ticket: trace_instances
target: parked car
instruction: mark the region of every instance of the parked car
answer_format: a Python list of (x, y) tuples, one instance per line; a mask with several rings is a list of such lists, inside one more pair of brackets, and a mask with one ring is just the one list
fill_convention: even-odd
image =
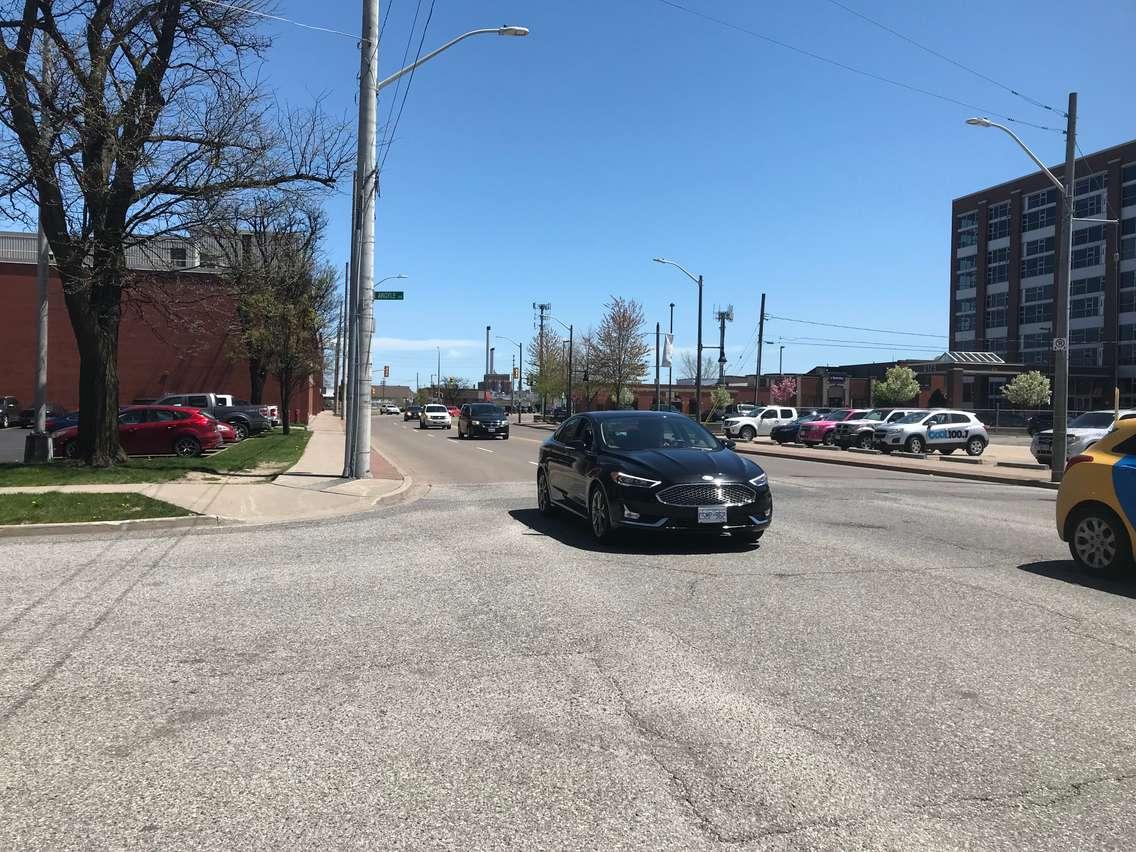
[(758, 436), (768, 436), (774, 427), (784, 425), (796, 419), (798, 415), (795, 408), (780, 406), (767, 406), (759, 410), (752, 406), (748, 406), (749, 412), (731, 415), (724, 421), (723, 432), (731, 438), (736, 438), (747, 441), (751, 441)]
[(447, 406), (447, 410), (451, 417), (452, 418), (456, 418), (460, 416), (460, 408), (456, 406), (451, 405)]
[(801, 425), (820, 418), (822, 414), (814, 412), (799, 414), (797, 418), (787, 423), (773, 427), (770, 432), (770, 438), (778, 444), (793, 443), (798, 442)]
[(404, 422), (411, 420), (415, 420), (419, 419), (422, 411), (422, 406), (415, 404), (406, 407), (403, 413)]
[[(35, 427), (36, 413), (36, 408), (23, 408), (19, 413), (18, 423), (21, 428), (27, 429), (31, 429)], [(46, 414), (48, 418), (65, 416), (68, 413), (66, 407), (55, 403), (47, 403), (46, 410)]]
[(875, 429), (875, 446), (886, 454), (900, 449), (911, 453), (939, 451), (942, 455), (948, 455), (958, 449), (963, 449), (971, 456), (981, 456), (990, 441), (985, 425), (970, 411), (936, 409), (931, 411), (914, 412), (892, 423), (878, 425)]
[(19, 419), (20, 415), (19, 403), (16, 397), (12, 396), (2, 396), (0, 399), (0, 428), (8, 428), (11, 424)]
[(837, 409), (828, 412), (816, 419), (801, 425), (798, 434), (798, 441), (809, 446), (815, 446), (819, 444), (833, 445), (836, 424), (845, 420), (854, 419), (864, 414), (868, 410), (860, 409)]
[(458, 438), (487, 437), (492, 438), (501, 437), (507, 440), (509, 436), (509, 420), (503, 409), (496, 405), (489, 403), (470, 403), (462, 406), (458, 422)]
[(656, 403), (651, 406), (649, 410), (656, 411), (660, 411), (674, 413), (683, 413), (680, 407), (677, 405), (669, 403)]
[[(183, 406), (197, 409), (211, 415), (217, 420), (229, 423), (236, 431), (241, 440), (253, 435), (259, 434), (272, 428), (270, 417), (271, 410), (269, 406), (249, 404), (230, 395), (210, 393), (167, 394), (154, 404), (162, 406)], [(245, 403), (239, 405), (224, 403)]]
[[(128, 407), (120, 412), (118, 420), (119, 441), (124, 452), (130, 455), (157, 455), (200, 456), (203, 451), (218, 448), (224, 441), (216, 419), (194, 408), (153, 405)], [(78, 455), (78, 426), (72, 426), (59, 431), (52, 436), (55, 454), (61, 457), (74, 458)]]
[(45, 418), (45, 431), (51, 433), (72, 426), (77, 426), (79, 419), (79, 411), (75, 411), (65, 413), (59, 416)]
[(221, 421), (216, 421), (218, 430), (222, 437), (224, 443), (237, 443), (241, 440), (236, 430), (228, 423)]
[(1026, 428), (1028, 433), (1031, 437), (1036, 435), (1043, 431), (1052, 429), (1054, 424), (1053, 413), (1040, 413), (1026, 418)]
[(439, 428), (450, 429), (452, 426), (452, 419), (445, 404), (426, 404), (420, 413), (419, 424), (419, 429)]
[(1136, 418), (1117, 422), (1115, 429), (1098, 440), (1087, 450), (1069, 459), (1057, 496), (1056, 526), (1059, 537), (1069, 545), (1070, 553), (1079, 566), (1092, 573), (1108, 576), (1131, 574), (1133, 567), (1133, 543), (1136, 539)]
[(555, 422), (561, 422), (568, 417), (568, 409), (564, 406), (557, 406), (550, 412), (549, 417)]
[(723, 419), (727, 420), (733, 417), (744, 417), (753, 415), (758, 407), (754, 404), (740, 403), (732, 403), (722, 409)]
[(605, 541), (621, 528), (685, 533), (704, 532), (719, 534), (727, 532), (746, 541), (758, 541), (772, 520), (772, 500), (766, 474), (757, 464), (734, 453), (730, 441), (720, 439), (685, 415), (645, 411), (609, 411), (575, 415), (541, 445), (537, 474), (537, 501), (542, 514), (551, 515), (561, 508), (588, 520), (594, 540)]
[(400, 407), (394, 404), (387, 403), (380, 407), (380, 414), (385, 415), (397, 415), (402, 413)]
[(845, 450), (854, 446), (870, 450), (874, 444), (875, 427), (883, 423), (891, 423), (918, 411), (927, 411), (927, 409), (900, 409), (881, 408), (868, 411), (858, 418), (846, 420), (837, 424), (833, 432), (833, 443)]
[[(1136, 418), (1136, 409), (1121, 409), (1118, 419), (1112, 409), (1086, 412), (1069, 422), (1066, 433), (1066, 458), (1080, 454), (1102, 438), (1120, 421)], [(1053, 454), (1053, 429), (1046, 429), (1034, 436), (1030, 448), (1032, 454), (1039, 464), (1050, 465)]]
[[(247, 401), (228, 394), (216, 394), (218, 405), (233, 407), (249, 407), (254, 405)], [(260, 405), (261, 411), (268, 419), (272, 427), (280, 426), (280, 421), (278, 411), (278, 406), (264, 403)]]

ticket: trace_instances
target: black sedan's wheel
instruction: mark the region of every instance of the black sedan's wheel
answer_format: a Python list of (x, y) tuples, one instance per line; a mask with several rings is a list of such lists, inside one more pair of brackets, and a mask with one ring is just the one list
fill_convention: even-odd
[(918, 435), (912, 435), (907, 441), (905, 445), (906, 452), (915, 454), (919, 454), (925, 452), (926, 446), (924, 439)]
[(175, 440), (173, 446), (173, 450), (176, 455), (182, 457), (195, 457), (201, 455), (202, 449), (200, 442), (196, 438), (189, 436), (182, 436)]
[(608, 501), (602, 486), (597, 485), (593, 488), (589, 502), (590, 506), (589, 516), (593, 539), (601, 543), (610, 540), (612, 532)]
[(243, 441), (249, 437), (249, 428), (246, 422), (238, 420), (229, 421), (229, 425), (233, 428), (236, 433), (237, 442)]
[(7, 414), (2, 414), (0, 417), (0, 429), (7, 429), (9, 426), (9, 418)]
[(755, 429), (751, 426), (746, 425), (740, 430), (739, 437), (746, 442), (753, 441), (757, 434)]
[(1069, 547), (1071, 554), (1077, 563), (1088, 572), (1103, 576), (1116, 576), (1131, 567), (1132, 557), (1131, 545), (1124, 525), (1116, 515), (1105, 506), (1094, 504), (1077, 510), (1070, 521)]
[(546, 472), (540, 469), (537, 476), (537, 488), (538, 508), (541, 514), (547, 517), (556, 514), (556, 508), (552, 501)]

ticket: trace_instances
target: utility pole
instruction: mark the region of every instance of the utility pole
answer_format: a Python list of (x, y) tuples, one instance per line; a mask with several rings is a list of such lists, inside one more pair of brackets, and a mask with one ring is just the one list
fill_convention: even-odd
[(660, 323), (656, 322), (655, 349), (655, 401), (654, 410), (661, 410), (660, 395)]
[(487, 377), (491, 371), (491, 361), (490, 342), (491, 326), (487, 324), (486, 329), (485, 362), (485, 373)]
[(334, 380), (333, 401), (333, 413), (338, 417), (339, 407), (340, 383), (340, 365), (342, 339), (344, 319), (343, 313), (341, 309), (337, 327), (335, 350)]
[(697, 321), (696, 364), (695, 410), (697, 422), (702, 423), (701, 389), (702, 385), (702, 354), (703, 350), (702, 337), (703, 282), (703, 277), (700, 273), (697, 280), (698, 290)]
[(762, 361), (764, 341), (764, 331), (765, 309), (766, 294), (762, 292), (760, 302), (760, 308), (757, 351), (754, 400), (755, 407), (761, 404), (758, 397), (762, 368)]
[(516, 396), (517, 390), (517, 381), (513, 378), (516, 373), (516, 356), (512, 355), (512, 369), (510, 374), (511, 382), (511, 404), (518, 416), (518, 425), (520, 422), (520, 416), (517, 410)]
[(779, 369), (778, 371), (779, 377), (783, 378), (783, 354), (785, 346), (780, 344), (779, 349)]
[(441, 389), (442, 381), (440, 351), (440, 345), (437, 348), (437, 384), (439, 400), (441, 399)]
[[(538, 377), (542, 384), (544, 384), (544, 374), (543, 365), (546, 347), (545, 332), (544, 333), (546, 315), (551, 309), (551, 303), (533, 303), (533, 309), (539, 310), (538, 359)], [(541, 392), (541, 414), (543, 418), (547, 415), (546, 396), (543, 390)]]
[(358, 410), (357, 400), (358, 334), (358, 316), (359, 294), (358, 288), (359, 212), (359, 187), (358, 174), (354, 173), (353, 178), (351, 233), (349, 272), (345, 295), (345, 303), (347, 307), (347, 344), (344, 389), (345, 449), (343, 477), (350, 478), (354, 476), (356, 425)]
[(358, 344), (356, 372), (357, 388), (354, 459), (350, 475), (354, 478), (366, 479), (371, 477), (370, 443), (371, 439), (371, 391), (372, 375), (371, 348), (374, 329), (373, 308), (375, 237), (375, 208), (378, 178), (376, 156), (379, 11), (379, 0), (363, 0), (362, 37), (360, 44), (360, 84), (357, 165), (359, 188), (358, 270), (356, 274), (359, 318), (357, 330)]
[(725, 330), (727, 321), (733, 321), (734, 315), (732, 304), (725, 311), (716, 311), (715, 316), (720, 326), (720, 340), (718, 349), (720, 353), (718, 361), (719, 365), (719, 375), (718, 382), (719, 386), (724, 386), (724, 369), (727, 362), (727, 358), (725, 352)]
[(573, 330), (574, 326), (570, 323), (569, 328), (568, 367), (567, 396), (566, 405), (568, 416), (572, 416), (573, 412), (573, 400), (572, 396), (573, 380), (573, 353), (574, 349)]
[(1054, 417), (1051, 468), (1051, 482), (1061, 482), (1066, 464), (1069, 365), (1068, 358), (1069, 286), (1071, 267), (1071, 252), (1074, 209), (1074, 173), (1075, 169), (1077, 92), (1071, 92), (1068, 97), (1065, 169), (1062, 178), (1064, 188), (1063, 197), (1064, 206), (1057, 243), (1059, 261), (1055, 270), (1055, 307), (1053, 344), (1055, 360)]
[(674, 322), (674, 312), (675, 302), (669, 303), (670, 313), (669, 332), (672, 343), (672, 355), (668, 369), (668, 396), (667, 400), (668, 406), (673, 404), (673, 344)]
[[(25, 442), (25, 462), (44, 462), (52, 459), (52, 442), (46, 431), (49, 311), (49, 271), (50, 249), (43, 225), (42, 202), (41, 198), (38, 220), (37, 247), (37, 305), (35, 395), (35, 421), (33, 434), (28, 436)], [(44, 34), (41, 57), (42, 69), (41, 75), (45, 91), (51, 89), (52, 81), (48, 36)], [(50, 144), (50, 131), (44, 119), (42, 130), (44, 144)]]

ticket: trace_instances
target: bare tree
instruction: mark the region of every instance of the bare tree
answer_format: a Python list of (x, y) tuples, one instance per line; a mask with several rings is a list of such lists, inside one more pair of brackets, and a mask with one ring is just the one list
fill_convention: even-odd
[(611, 389), (612, 397), (617, 405), (623, 404), (625, 387), (642, 379), (647, 367), (647, 354), (653, 350), (645, 339), (643, 331), (644, 317), (642, 306), (637, 301), (613, 296), (605, 306), (605, 313), (594, 339), (594, 359), (598, 375), (605, 385)]
[[(241, 5), (183, 0), (0, 0), (0, 126), (0, 205), (9, 218), (33, 223), (37, 212), (54, 253), (80, 358), (80, 454), (90, 465), (107, 466), (121, 459), (116, 423), (119, 398), (117, 352), (123, 293), (132, 283), (126, 263), (127, 251), (152, 245), (156, 235), (190, 235), (202, 214), (236, 191), (304, 184), (333, 185), (354, 154), (345, 124), (324, 118), (317, 104), (308, 112), (277, 105), (256, 77), (256, 65), (270, 44), (258, 31), (258, 13), (272, 10), (272, 0), (242, 0)], [(32, 60), (37, 41), (42, 41), (42, 61)]]
[[(678, 357), (678, 373), (680, 378), (694, 380), (696, 375), (698, 360), (693, 351), (685, 350)], [(708, 377), (717, 377), (717, 362), (710, 356), (704, 353), (702, 360), (702, 374), (703, 384), (707, 383)]]

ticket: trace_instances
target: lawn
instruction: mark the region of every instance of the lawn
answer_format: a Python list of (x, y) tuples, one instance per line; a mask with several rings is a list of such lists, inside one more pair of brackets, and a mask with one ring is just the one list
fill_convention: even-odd
[(156, 458), (131, 458), (126, 464), (103, 470), (91, 469), (73, 462), (59, 461), (40, 465), (0, 464), (0, 487), (51, 485), (140, 483), (163, 482), (180, 479), (191, 472), (232, 475), (256, 471), (256, 475), (269, 475), (282, 472), (297, 463), (312, 433), (294, 428), (289, 436), (277, 432), (247, 439), (212, 455), (199, 458), (164, 457)]
[(67, 523), (93, 521), (109, 521), (146, 518), (167, 518), (188, 516), (194, 514), (179, 507), (138, 494), (126, 493), (66, 493), (56, 492), (5, 494), (0, 500), (0, 525), (51, 523)]

